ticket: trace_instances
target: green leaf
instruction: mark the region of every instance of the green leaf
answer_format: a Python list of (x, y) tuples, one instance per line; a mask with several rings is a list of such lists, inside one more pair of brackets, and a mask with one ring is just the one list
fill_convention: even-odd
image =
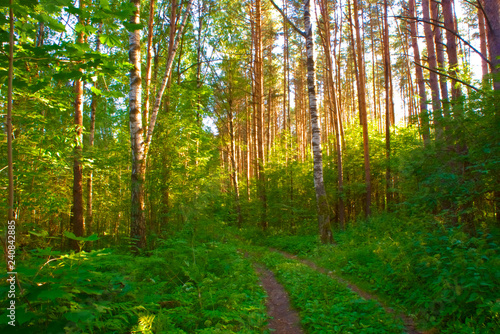
[(78, 241), (95, 241), (99, 239), (97, 235), (98, 234), (92, 234), (91, 236), (85, 237), (78, 237), (74, 235), (74, 233), (68, 231), (64, 231), (64, 236), (65, 236), (69, 239), (75, 240)]
[(27, 322), (34, 318), (35, 318), (35, 314), (34, 314), (30, 312), (26, 312), (26, 310), (24, 307), (16, 312), (16, 319), (19, 325), (22, 325)]
[(70, 321), (72, 321), (76, 323), (79, 322), (85, 322), (95, 318), (93, 314), (88, 310), (83, 310), (83, 311), (67, 313), (65, 314), (65, 318)]
[(61, 298), (68, 299), (73, 296), (73, 295), (59, 288), (52, 288), (54, 289), (50, 289), (43, 291), (39, 294), (38, 293), (37, 299), (42, 300), (49, 300), (53, 301), (57, 298)]
[(75, 236), (75, 234), (71, 232), (67, 231), (64, 231), (63, 235), (69, 239), (80, 241), (83, 241), (84, 238), (83, 237), (79, 237)]
[(29, 231), (30, 234), (40, 237), (44, 237), (48, 236), (48, 232), (44, 230), (45, 231), (40, 232), (42, 233), (38, 233), (31, 231)]
[(91, 91), (97, 95), (102, 95), (102, 91), (99, 89), (93, 86), (89, 89), (91, 89)]

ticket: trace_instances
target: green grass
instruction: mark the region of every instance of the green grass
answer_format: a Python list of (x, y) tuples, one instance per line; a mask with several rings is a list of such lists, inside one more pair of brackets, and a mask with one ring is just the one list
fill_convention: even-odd
[[(170, 240), (151, 255), (134, 257), (126, 254), (117, 254), (104, 250), (78, 254), (62, 255), (48, 249), (33, 252), (30, 257), (26, 257), (18, 270), (26, 294), (17, 299), (16, 325), (15, 330), (20, 333), (36, 332), (53, 333), (122, 333), (133, 331), (139, 333), (264, 333), (267, 320), (265, 304), (265, 292), (258, 284), (259, 280), (252, 268), (251, 263), (237, 252), (237, 247), (218, 242), (205, 243), (192, 246), (184, 240)], [(50, 255), (58, 259), (39, 269)], [(1, 285), (0, 296), (6, 296), (6, 285)]]
[(299, 310), (303, 328), (310, 333), (403, 333), (403, 326), (400, 319), (394, 319), (392, 315), (386, 313), (381, 306), (373, 301), (364, 300), (344, 285), (329, 277), (312, 269), (296, 260), (292, 260), (273, 252), (267, 252), (260, 259), (265, 265), (275, 272), (277, 278), (289, 293), (293, 306)]
[[(344, 232), (339, 232), (334, 235), (337, 245), (318, 246), (307, 252), (307, 257), (321, 266), (328, 269), (377, 294), (393, 307), (402, 309), (407, 313), (417, 315), (425, 328), (436, 327), (443, 333), (494, 333), (500, 326), (500, 261), (498, 239), (498, 232), (480, 233), (475, 237), (470, 237), (458, 227), (446, 228), (430, 218), (415, 218), (411, 219), (392, 214), (385, 214), (351, 226)], [(284, 249), (290, 249), (280, 245), (297, 244), (296, 240), (282, 236), (279, 243), (270, 245)], [(311, 242), (308, 248), (312, 247), (316, 242)]]

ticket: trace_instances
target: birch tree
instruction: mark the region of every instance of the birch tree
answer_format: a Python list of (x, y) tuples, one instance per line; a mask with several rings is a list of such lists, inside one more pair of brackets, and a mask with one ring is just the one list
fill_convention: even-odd
[[(187, 5), (175, 37), (174, 41), (170, 43), (165, 71), (164, 72), (162, 82), (157, 92), (154, 105), (151, 111), (151, 117), (146, 127), (142, 120), (141, 105), (141, 97), (142, 89), (140, 39), (141, 32), (139, 29), (129, 32), (129, 60), (132, 65), (130, 72), (129, 114), (132, 155), (131, 190), (131, 222), (130, 235), (135, 241), (135, 245), (136, 249), (145, 247), (146, 241), (145, 198), (144, 184), (145, 180), (147, 156), (161, 103), (162, 98), (170, 75), (173, 63), (179, 43), (182, 37), (184, 28), (186, 25), (192, 1), (190, 0)], [(130, 20), (130, 24), (137, 25), (140, 23), (140, 0), (130, 0), (136, 9)], [(171, 20), (170, 25), (170, 29), (176, 29), (176, 20)], [(144, 133), (147, 128), (147, 135)], [(143, 118), (147, 119), (148, 115)]]
[(307, 83), (312, 136), (311, 139), (313, 154), (314, 181), (316, 197), (318, 220), (318, 225), (320, 237), (322, 243), (328, 243), (333, 241), (331, 232), (330, 209), (328, 202), (324, 184), (321, 142), (321, 131), (318, 118), (316, 90), (316, 77), (314, 55), (314, 41), (311, 20), (311, 12), (310, 0), (304, 0), (304, 17), (305, 31), (302, 31), (298, 28), (289, 20), (281, 9), (277, 6), (273, 0), (270, 0), (273, 5), (295, 30), (306, 39), (306, 53), (307, 59), (306, 63), (307, 69)]

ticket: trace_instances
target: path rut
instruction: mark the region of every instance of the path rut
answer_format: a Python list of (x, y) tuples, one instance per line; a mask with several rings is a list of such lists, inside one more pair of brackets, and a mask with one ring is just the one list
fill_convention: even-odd
[(268, 313), (271, 318), (268, 327), (273, 333), (282, 334), (302, 334), (304, 333), (299, 324), (300, 320), (297, 312), (291, 307), (288, 296), (283, 287), (276, 280), (273, 273), (269, 270), (260, 265), (256, 264), (254, 266), (257, 273), (259, 274), (262, 284), (268, 295), (267, 303)]
[[(324, 268), (320, 267), (311, 261), (309, 260), (301, 259), (294, 255), (283, 251), (271, 248), (270, 250), (279, 253), (288, 258), (296, 260), (306, 265), (319, 272), (326, 274), (332, 278), (346, 285), (351, 290), (359, 295), (363, 298), (367, 300), (373, 300), (380, 304), (384, 309), (388, 313), (396, 314), (394, 310), (386, 305), (382, 302), (375, 296), (363, 290), (354, 284), (351, 283), (327, 270)], [(404, 324), (406, 333), (411, 334), (425, 334), (431, 332), (423, 332), (416, 329), (416, 326), (412, 318), (402, 313), (396, 315), (402, 319)]]

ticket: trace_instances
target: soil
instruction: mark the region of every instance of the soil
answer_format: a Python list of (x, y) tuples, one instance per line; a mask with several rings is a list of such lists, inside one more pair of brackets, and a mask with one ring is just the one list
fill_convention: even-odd
[(300, 334), (304, 333), (299, 324), (300, 320), (297, 312), (291, 307), (288, 296), (283, 287), (276, 280), (273, 273), (269, 270), (257, 264), (254, 266), (261, 279), (262, 285), (266, 291), (268, 296), (267, 303), (268, 314), (271, 318), (268, 327), (273, 333), (282, 334)]
[(397, 314), (393, 309), (389, 307), (379, 300), (376, 296), (365, 291), (353, 284), (325, 269), (316, 265), (316, 264), (309, 260), (301, 259), (296, 256), (292, 254), (281, 251), (274, 249), (270, 249), (273, 251), (278, 252), (288, 258), (292, 259), (297, 260), (306, 265), (319, 272), (326, 274), (332, 278), (346, 285), (350, 289), (366, 300), (374, 300), (382, 306), (386, 312), (390, 313), (395, 314), (401, 318), (404, 324), (405, 328), (405, 332), (409, 334), (421, 334), (432, 333), (430, 332), (423, 332), (416, 329), (415, 323), (412, 318), (402, 313)]

